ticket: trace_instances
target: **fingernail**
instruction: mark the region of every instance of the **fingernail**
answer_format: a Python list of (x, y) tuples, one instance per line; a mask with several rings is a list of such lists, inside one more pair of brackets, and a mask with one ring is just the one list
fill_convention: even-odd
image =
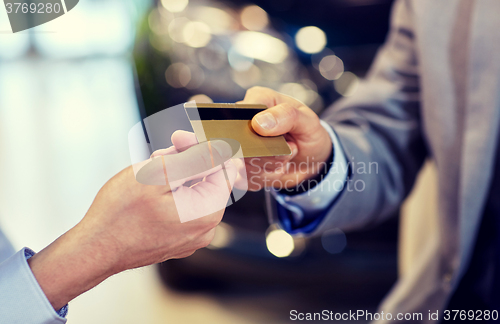
[(274, 157), (278, 160), (287, 160), (291, 158), (291, 155), (282, 155)]
[(231, 146), (226, 142), (221, 140), (217, 140), (215, 141), (211, 141), (210, 143), (212, 148), (216, 150), (223, 161), (217, 162), (214, 163), (218, 164), (222, 163), (233, 156)]
[(262, 113), (255, 116), (256, 123), (257, 122), (259, 125), (261, 127), (264, 129), (270, 130), (275, 127), (277, 123), (275, 117), (270, 113)]

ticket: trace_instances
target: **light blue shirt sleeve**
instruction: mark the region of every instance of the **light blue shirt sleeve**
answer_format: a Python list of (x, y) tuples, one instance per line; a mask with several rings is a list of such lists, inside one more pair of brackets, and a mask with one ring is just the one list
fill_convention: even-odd
[(67, 306), (63, 307), (59, 312), (55, 311), (36, 280), (26, 260), (35, 253), (26, 247), (14, 254), (4, 261), (0, 263), (0, 323), (19, 324), (56, 324), (67, 323), (65, 318), (67, 311)]
[(7, 259), (16, 252), (12, 245), (0, 228), (0, 263)]
[[(321, 125), (326, 129), (330, 136), (333, 144), (334, 155), (332, 165), (327, 174), (320, 183), (313, 188), (300, 194), (294, 195), (288, 195), (280, 194), (278, 190), (270, 189), (271, 194), (281, 206), (288, 211), (287, 215), (281, 215), (280, 220), (284, 217), (292, 217), (293, 224), (300, 224), (307, 215), (320, 215), (322, 211), (329, 207), (335, 199), (343, 191), (348, 174), (348, 164), (343, 150), (335, 133), (332, 128), (328, 123), (321, 121)], [(288, 226), (282, 226), (284, 229)]]

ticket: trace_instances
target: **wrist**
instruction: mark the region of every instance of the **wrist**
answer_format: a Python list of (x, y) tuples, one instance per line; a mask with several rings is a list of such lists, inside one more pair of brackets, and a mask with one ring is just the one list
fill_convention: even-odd
[[(316, 157), (316, 161), (318, 165), (328, 164), (333, 161), (333, 144), (332, 140), (331, 135), (327, 130), (322, 122), (320, 122), (320, 130), (321, 128), (320, 134), (321, 134), (320, 138), (315, 146), (315, 147), (319, 148), (319, 152), (317, 152)], [(320, 172), (318, 171), (316, 174)], [(319, 168), (314, 168), (317, 169)]]
[(65, 305), (71, 300), (86, 291), (92, 288), (107, 278), (115, 273), (116, 268), (112, 262), (113, 258), (108, 258), (106, 247), (101, 245), (99, 241), (94, 239), (91, 235), (87, 235), (82, 229), (79, 224), (63, 235), (51, 244), (28, 260), (28, 262), (34, 275), (47, 298), (56, 311)]
[(308, 167), (306, 173), (302, 177), (302, 182), (310, 180), (315, 180), (320, 179), (327, 174), (331, 167), (333, 161), (334, 155), (333, 145), (332, 140), (329, 133), (325, 128), (320, 126), (319, 136), (317, 136), (315, 140), (310, 143), (310, 146), (315, 149), (305, 153)]

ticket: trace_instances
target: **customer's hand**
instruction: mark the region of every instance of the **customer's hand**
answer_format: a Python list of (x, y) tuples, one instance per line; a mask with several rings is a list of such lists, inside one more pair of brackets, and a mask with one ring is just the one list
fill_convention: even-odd
[(300, 101), (267, 88), (259, 87), (253, 87), (248, 90), (242, 103), (253, 104), (264, 104), (270, 108), (256, 115), (252, 120), (251, 125), (256, 132), (263, 136), (275, 136), (284, 134), (292, 152), (291, 156), (264, 158), (249, 158), (245, 159), (249, 190), (259, 190), (265, 187), (288, 188), (294, 187), (303, 181), (316, 176), (320, 170), (319, 166), (323, 166), (332, 152), (332, 143), (329, 134), (321, 125), (317, 115)]
[[(189, 148), (199, 143), (198, 142), (196, 136), (193, 132), (179, 130), (173, 133), (172, 138), (173, 147), (167, 148), (169, 149), (159, 150), (153, 153), (152, 157), (154, 157), (166, 154), (170, 154), (171, 150), (175, 150), (176, 152), (185, 150), (185, 148)], [(239, 171), (234, 182), (234, 187), (241, 190), (248, 191), (248, 185), (245, 170), (245, 163), (244, 159), (237, 157), (239, 152), (232, 152), (233, 156), (231, 160), (231, 164)], [(215, 161), (215, 164), (220, 165), (220, 161)], [(199, 167), (198, 165), (198, 171), (202, 172)], [(198, 148), (202, 145), (197, 145)], [(205, 146), (205, 143), (201, 144)]]
[[(214, 228), (220, 223), (237, 171), (230, 159), (232, 154), (229, 144), (217, 140), (209, 146), (197, 145), (179, 153), (174, 147), (155, 155), (139, 172), (143, 178), (164, 185), (148, 185), (139, 183), (135, 178), (133, 168), (129, 167), (117, 174), (102, 187), (82, 221), (46, 248), (28, 260), (32, 270), (43, 291), (55, 309), (59, 309), (70, 300), (112, 275), (125, 270), (161, 262), (169, 259), (186, 257), (210, 243), (214, 235)], [(214, 166), (212, 161), (226, 161), (224, 170), (219, 166)], [(187, 187), (182, 183), (194, 179), (198, 182)], [(181, 223), (180, 215), (194, 220)], [(164, 179), (174, 177), (171, 182)], [(224, 174), (227, 173), (229, 184)], [(165, 163), (158, 164), (160, 160)]]

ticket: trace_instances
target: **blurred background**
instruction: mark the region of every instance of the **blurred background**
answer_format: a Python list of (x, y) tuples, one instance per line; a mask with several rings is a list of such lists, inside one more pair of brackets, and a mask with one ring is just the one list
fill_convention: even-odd
[[(338, 98), (355, 94), (357, 85), (366, 72), (378, 48), (386, 36), (392, 0), (275, 0), (271, 1), (145, 0), (81, 0), (76, 8), (52, 22), (12, 35), (5, 10), (0, 9), (0, 224), (17, 249), (27, 245), (37, 252), (73, 226), (82, 218), (100, 187), (113, 175), (130, 164), (127, 133), (140, 119), (189, 100), (200, 102), (234, 102), (242, 99), (247, 88), (257, 85), (266, 86), (299, 99), (319, 114)], [(328, 310), (343, 311), (362, 309), (374, 312), (397, 278), (397, 258), (398, 218), (362, 231), (346, 233), (335, 229), (317, 238), (292, 237), (268, 223), (262, 193), (247, 193), (243, 199), (229, 208), (212, 244), (188, 258), (119, 274), (71, 302), (68, 319), (73, 323), (288, 323), (290, 309), (306, 312)], [(172, 131), (190, 126), (187, 121), (176, 115), (168, 125)]]

